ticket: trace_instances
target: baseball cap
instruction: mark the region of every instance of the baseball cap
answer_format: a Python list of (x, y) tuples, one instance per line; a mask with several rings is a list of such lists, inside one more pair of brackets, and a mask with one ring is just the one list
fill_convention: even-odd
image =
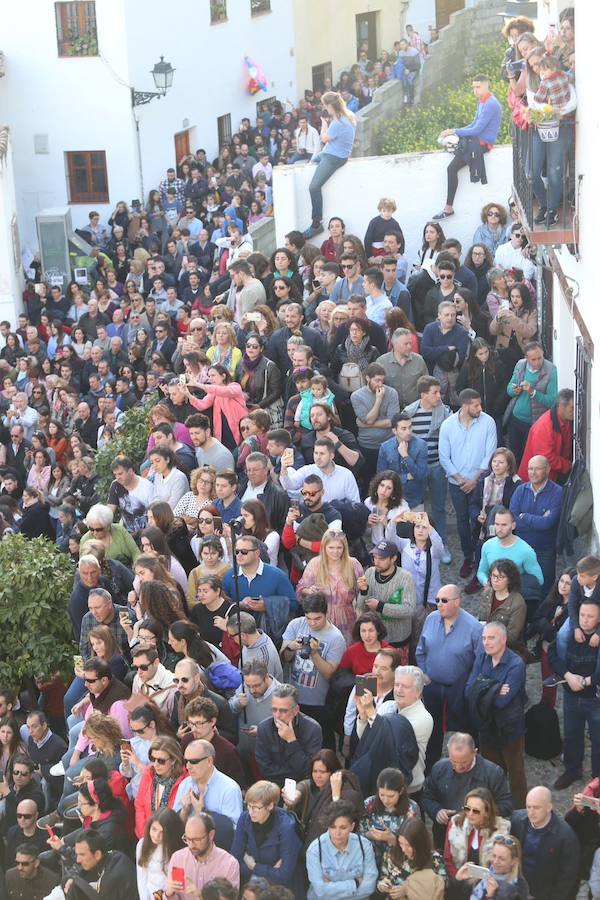
[(387, 541), (381, 541), (374, 545), (370, 555), (378, 555), (378, 556), (390, 558), (399, 554), (398, 548), (394, 543)]

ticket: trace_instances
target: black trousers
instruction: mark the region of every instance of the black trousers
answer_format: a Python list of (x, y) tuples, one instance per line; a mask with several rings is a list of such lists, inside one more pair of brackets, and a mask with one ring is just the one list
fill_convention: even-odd
[[(455, 154), (447, 168), (447, 197), (446, 204), (449, 206), (453, 206), (453, 202), (458, 188), (458, 172), (467, 165), (467, 164), (461, 155)], [(484, 148), (483, 153), (489, 152), (487, 148)]]

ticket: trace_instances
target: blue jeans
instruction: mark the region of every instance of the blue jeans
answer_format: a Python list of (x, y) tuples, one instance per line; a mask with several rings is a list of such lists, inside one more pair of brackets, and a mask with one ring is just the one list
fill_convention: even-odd
[(544, 581), (542, 588), (542, 596), (545, 598), (550, 591), (554, 582), (556, 575), (556, 550), (552, 548), (548, 548), (535, 551), (538, 562), (542, 570)]
[(64, 704), (65, 720), (71, 715), (71, 709), (77, 702), (83, 698), (86, 692), (84, 680), (76, 676), (71, 683), (64, 697)]
[(312, 205), (312, 224), (321, 224), (323, 212), (323, 208), (322, 187), (336, 171), (347, 162), (347, 158), (340, 158), (327, 153), (321, 153), (313, 159), (318, 164), (310, 184), (309, 189)]
[[(532, 180), (534, 193), (541, 206), (554, 210), (558, 209), (562, 199), (564, 170), (566, 157), (572, 143), (573, 125), (561, 124), (560, 127), (558, 140), (554, 142), (542, 142), (536, 128), (533, 133), (532, 160)], [(547, 189), (541, 175), (544, 162), (546, 161)]]
[(563, 736), (564, 740), (563, 757), (566, 772), (571, 775), (579, 775), (582, 771), (584, 751), (585, 726), (587, 722), (591, 745), (591, 755), (592, 779), (600, 774), (600, 702), (596, 697), (588, 698), (580, 697), (566, 689), (563, 693)]
[(480, 505), (477, 501), (477, 491), (473, 491), (469, 494), (465, 494), (458, 485), (451, 481), (449, 482), (450, 493), (457, 519), (457, 526), (463, 555), (465, 560), (474, 560), (477, 541), (474, 536), (474, 528), (480, 509)]
[(427, 483), (433, 519), (435, 523), (435, 527), (445, 546), (447, 542), (446, 511), (445, 506), (446, 502), (448, 481), (445, 473), (440, 463), (436, 463), (428, 466), (427, 477)]

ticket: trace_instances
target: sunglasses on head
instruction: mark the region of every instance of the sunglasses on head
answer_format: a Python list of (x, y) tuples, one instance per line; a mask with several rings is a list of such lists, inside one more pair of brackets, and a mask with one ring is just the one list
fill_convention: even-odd
[(498, 843), (510, 847), (516, 846), (515, 840), (509, 836), (506, 836), (499, 833), (493, 836), (493, 843)]

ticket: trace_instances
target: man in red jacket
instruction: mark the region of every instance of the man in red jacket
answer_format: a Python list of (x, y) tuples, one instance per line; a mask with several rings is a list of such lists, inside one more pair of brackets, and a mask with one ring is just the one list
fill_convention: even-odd
[(546, 458), (550, 466), (549, 479), (564, 484), (572, 466), (573, 422), (574, 418), (574, 392), (570, 389), (563, 389), (558, 392), (555, 406), (542, 415), (530, 428), (518, 475), (524, 481), (528, 481), (528, 463), (533, 456), (540, 455)]

